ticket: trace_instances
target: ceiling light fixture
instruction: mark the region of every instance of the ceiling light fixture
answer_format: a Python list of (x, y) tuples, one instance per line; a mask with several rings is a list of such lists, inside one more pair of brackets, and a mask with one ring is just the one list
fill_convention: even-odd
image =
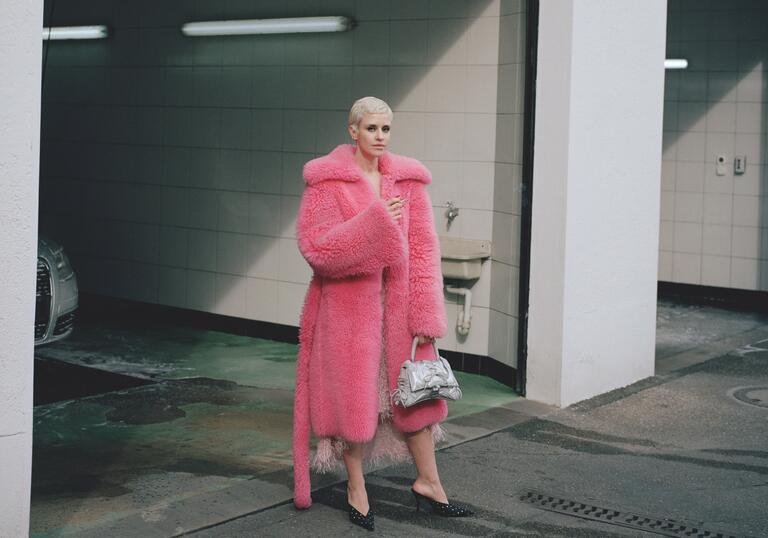
[(688, 61), (685, 59), (665, 59), (664, 63), (665, 69), (686, 69), (688, 66)]
[(348, 31), (352, 26), (352, 21), (349, 17), (339, 16), (325, 16), (317, 17), (231, 20), (219, 21), (209, 21), (185, 23), (182, 27), (182, 33), (187, 36), (245, 35), (256, 34), (331, 32)]
[(91, 25), (89, 26), (49, 27), (44, 27), (42, 33), (43, 40), (101, 39), (108, 36), (107, 26), (103, 25)]

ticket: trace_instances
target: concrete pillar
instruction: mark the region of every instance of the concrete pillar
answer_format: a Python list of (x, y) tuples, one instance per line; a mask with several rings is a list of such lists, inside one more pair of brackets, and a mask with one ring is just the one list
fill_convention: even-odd
[(538, 45), (532, 222), (527, 397), (562, 407), (653, 375), (654, 367), (657, 274), (666, 18), (665, 0), (541, 0)]
[(19, 537), (28, 535), (32, 447), (33, 361), (38, 218), (39, 153), (41, 86), (41, 41), (43, 3), (24, 0), (7, 0), (0, 3), (0, 196), (0, 339), (0, 536)]

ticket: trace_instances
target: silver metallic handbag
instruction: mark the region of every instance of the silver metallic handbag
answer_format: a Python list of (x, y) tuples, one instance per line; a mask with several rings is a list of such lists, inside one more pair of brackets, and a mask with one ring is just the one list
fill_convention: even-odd
[(462, 396), (462, 392), (447, 360), (440, 356), (434, 338), (432, 342), (436, 360), (415, 360), (415, 351), (419, 336), (415, 336), (412, 343), (410, 358), (403, 362), (398, 376), (397, 387), (391, 394), (392, 403), (405, 408), (410, 407), (420, 402), (431, 399), (459, 400)]

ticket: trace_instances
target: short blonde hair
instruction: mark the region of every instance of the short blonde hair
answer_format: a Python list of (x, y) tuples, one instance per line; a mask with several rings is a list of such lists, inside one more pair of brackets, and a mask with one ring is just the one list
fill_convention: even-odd
[(366, 113), (373, 114), (381, 113), (389, 116), (390, 122), (393, 117), (393, 113), (389, 105), (384, 101), (376, 97), (371, 96), (367, 96), (359, 99), (354, 102), (349, 112), (348, 125), (357, 125)]

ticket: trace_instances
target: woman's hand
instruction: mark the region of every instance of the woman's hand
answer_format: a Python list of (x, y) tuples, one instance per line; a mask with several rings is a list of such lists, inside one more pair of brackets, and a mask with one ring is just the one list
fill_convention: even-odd
[(415, 335), (418, 336), (418, 345), (422, 345), (426, 343), (434, 341), (434, 337), (429, 336), (425, 335)]
[(390, 198), (385, 201), (386, 208), (392, 218), (396, 223), (401, 217), (401, 211), (405, 201), (399, 197), (393, 197), (395, 198)]

